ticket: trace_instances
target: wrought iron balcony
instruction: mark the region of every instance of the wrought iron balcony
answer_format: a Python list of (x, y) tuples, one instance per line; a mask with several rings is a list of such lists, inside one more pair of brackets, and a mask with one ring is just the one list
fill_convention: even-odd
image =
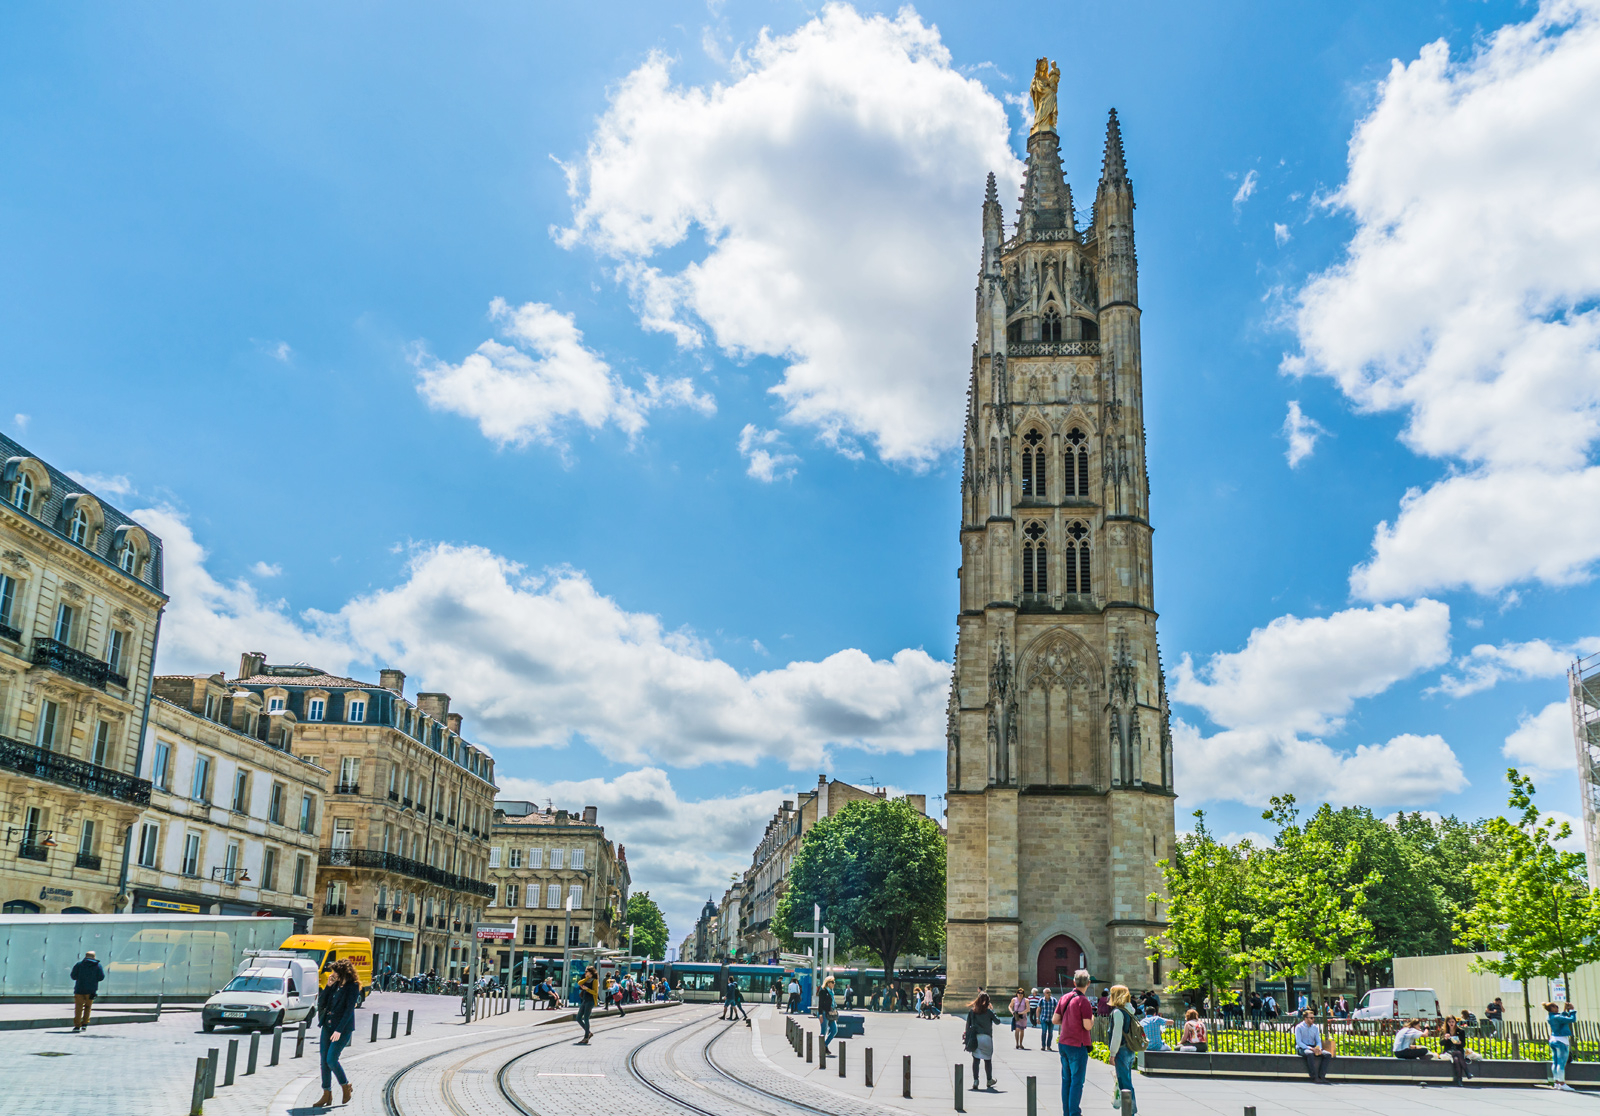
[(10, 641), (20, 643), (22, 640), (22, 633), (19, 629), (12, 627), (8, 624), (0, 623), (0, 637)]
[(149, 781), (110, 770), (81, 760), (33, 746), (11, 738), (0, 736), (0, 767), (9, 770), (104, 797), (139, 805), (149, 805), (152, 785)]
[(489, 897), (494, 892), (491, 885), (479, 882), (397, 854), (374, 850), (335, 848), (324, 848), (319, 851), (319, 863), (326, 866), (374, 869), (393, 872), (442, 886), (449, 890)]
[(359, 783), (347, 783), (341, 782), (336, 785), (334, 789), (334, 793), (341, 794), (355, 795), (360, 793)]
[(402, 808), (410, 808), (413, 804), (412, 798), (407, 797), (401, 798)]
[(380, 906), (376, 908), (376, 918), (379, 920), (387, 920), (389, 916), (389, 909), (385, 906)]
[(407, 913), (405, 920), (406, 924), (411, 925), (415, 925), (416, 917), (414, 913)]
[(34, 640), (32, 658), (33, 664), (56, 672), (103, 690), (108, 682), (126, 689), (128, 682), (127, 677), (116, 672), (105, 662), (53, 639), (38, 638)]
[(42, 862), (48, 860), (48, 848), (41, 843), (25, 840), (19, 844), (18, 856), (24, 858)]
[(397, 802), (400, 801), (400, 794), (396, 791), (388, 791), (388, 800)]
[(325, 916), (343, 917), (346, 913), (346, 904), (342, 902), (334, 903), (326, 901), (323, 908)]
[(80, 853), (76, 855), (75, 866), (79, 868), (84, 868), (94, 870), (99, 870), (102, 864), (101, 857), (86, 853)]

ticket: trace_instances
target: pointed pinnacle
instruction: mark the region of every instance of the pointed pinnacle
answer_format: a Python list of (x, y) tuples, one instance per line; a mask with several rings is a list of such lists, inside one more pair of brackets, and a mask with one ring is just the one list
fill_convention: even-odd
[(1114, 181), (1126, 178), (1123, 143), (1116, 111), (1113, 107), (1109, 114), (1106, 136), (1102, 176), (1102, 181)]
[(985, 204), (998, 204), (996, 178), (994, 172), (989, 172), (987, 179)]

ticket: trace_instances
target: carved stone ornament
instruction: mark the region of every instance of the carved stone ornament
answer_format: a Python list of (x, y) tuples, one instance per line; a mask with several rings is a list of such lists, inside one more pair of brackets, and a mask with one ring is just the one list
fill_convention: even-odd
[(82, 600), (86, 594), (82, 586), (74, 582), (68, 581), (62, 583), (62, 591), (68, 596), (75, 600)]
[(114, 613), (114, 617), (125, 624), (131, 624), (134, 619), (133, 613), (128, 608), (120, 608)]
[(27, 558), (20, 550), (8, 550), (0, 554), (4, 561), (22, 571), (26, 571), (32, 568)]

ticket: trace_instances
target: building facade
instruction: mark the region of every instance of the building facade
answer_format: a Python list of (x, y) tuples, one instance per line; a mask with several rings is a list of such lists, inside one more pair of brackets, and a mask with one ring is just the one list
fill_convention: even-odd
[(154, 685), (142, 773), (152, 784), (151, 802), (136, 828), (129, 883), (133, 911), (293, 917), (297, 932), (305, 932), (312, 924), (327, 770), (291, 751), (294, 741), (281, 718), (275, 734), (257, 693), (231, 688), (220, 673), (210, 676), (157, 676)]
[[(584, 807), (581, 813), (541, 808), (525, 800), (495, 802), (490, 839), (488, 881), (493, 889), (485, 917), (500, 923), (516, 918), (520, 936), (514, 942), (486, 949), (491, 970), (520, 977), (522, 962), (544, 963), (556, 972), (567, 949), (626, 948), (628, 935), (624, 917), (631, 884), (624, 847), (607, 839), (595, 806)], [(567, 916), (567, 901), (571, 900), (571, 920)]]
[(7, 913), (111, 913), (127, 908), (124, 868), (130, 831), (150, 799), (150, 783), (138, 777), (139, 754), (160, 616), (164, 603), (161, 542), (76, 481), (0, 435), (0, 736), (0, 806), (6, 836), (0, 858), (0, 909)]
[[(886, 788), (865, 789), (820, 775), (815, 788), (801, 794), (796, 800), (785, 800), (770, 821), (752, 856), (752, 865), (746, 870), (740, 892), (740, 941), (743, 955), (757, 962), (775, 960), (783, 948), (772, 928), (772, 920), (785, 888), (790, 868), (803, 836), (821, 819), (837, 813), (850, 802), (888, 796)], [(909, 794), (906, 798), (919, 812), (926, 813), (926, 796)]]
[(372, 938), (375, 964), (405, 975), (434, 971), (442, 978), (459, 978), (468, 963), (476, 922), (493, 889), (486, 878), (495, 789), (492, 757), (463, 738), (461, 716), (450, 712), (448, 694), (420, 693), (414, 704), (405, 698), (405, 674), (382, 669), (377, 684), (331, 675), (315, 667), (270, 665), (260, 653), (245, 653), (230, 689), (256, 694), (269, 736), (290, 739), (297, 754), (329, 772), (320, 828), (317, 893), (312, 904), (318, 932)]
[(982, 213), (983, 243), (962, 477), (960, 608), (948, 727), (948, 951), (950, 995), (964, 999), (981, 987), (1059, 986), (1077, 969), (1139, 987), (1159, 983), (1144, 940), (1164, 927), (1164, 908), (1147, 897), (1164, 889), (1157, 862), (1170, 854), (1175, 832), (1172, 751), (1154, 608), (1132, 193), (1117, 116), (1111, 113), (1092, 221), (1080, 231), (1058, 152), (1052, 76), (1040, 70), (1020, 211), (1009, 239), (991, 174)]

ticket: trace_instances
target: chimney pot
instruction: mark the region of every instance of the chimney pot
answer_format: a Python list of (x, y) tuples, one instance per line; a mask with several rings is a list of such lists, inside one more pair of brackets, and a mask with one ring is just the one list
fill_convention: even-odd
[(445, 718), (451, 732), (458, 736), (461, 735), (462, 721), (462, 716), (458, 713), (448, 713)]
[(434, 692), (418, 693), (416, 700), (418, 709), (436, 720), (444, 720), (449, 711), (450, 696), (446, 693)]
[(246, 652), (241, 655), (240, 668), (240, 678), (252, 677), (260, 673), (265, 665), (265, 654), (258, 652)]
[(597, 824), (597, 807), (592, 806), (585, 806), (582, 812), (582, 816), (584, 824), (589, 825), (593, 825)]
[(405, 677), (404, 672), (396, 669), (385, 668), (379, 670), (379, 681), (381, 687), (390, 690), (403, 697)]

